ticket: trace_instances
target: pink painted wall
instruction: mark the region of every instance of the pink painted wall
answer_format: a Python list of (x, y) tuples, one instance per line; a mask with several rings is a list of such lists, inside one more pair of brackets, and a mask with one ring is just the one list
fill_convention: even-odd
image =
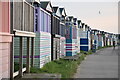
[[(9, 12), (10, 8), (9, 5), (10, 7), (10, 3), (8, 2), (2, 2), (2, 12), (1, 10), (2, 14), (2, 32), (9, 32), (10, 28), (9, 25), (10, 27), (10, 21), (9, 17), (10, 13), (9, 14), (10, 10)], [(8, 0), (8, 1), (9, 1), (10, 0)], [(3, 26), (4, 26), (4, 27), (3, 28)]]
[(2, 32), (2, 17), (1, 19), (2, 15), (2, 11), (1, 13), (2, 9), (2, 4), (0, 0), (0, 32)]
[(2, 17), (0, 20), (0, 25), (1, 23), (0, 28), (0, 80), (3, 78), (9, 78), (10, 76), (10, 42), (12, 42), (12, 35), (10, 33), (10, 5), (9, 0), (7, 1), (9, 2), (0, 2), (0, 17)]

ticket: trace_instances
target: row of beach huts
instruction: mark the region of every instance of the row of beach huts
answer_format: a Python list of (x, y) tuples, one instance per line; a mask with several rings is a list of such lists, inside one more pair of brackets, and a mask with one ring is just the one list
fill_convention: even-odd
[[(111, 46), (113, 45), (113, 41), (115, 41), (117, 46), (117, 41), (118, 39), (117, 34), (110, 33), (102, 31), (95, 29), (91, 29), (88, 25), (77, 18), (76, 17), (67, 15), (65, 8), (57, 6), (52, 6), (50, 1), (29, 0), (10, 0), (6, 0), (7, 2), (0, 1), (0, 79), (4, 78), (8, 78), (13, 79), (16, 75), (22, 76), (25, 70), (28, 74), (30, 71), (30, 67), (34, 67), (41, 68), (47, 63), (54, 60), (60, 60), (58, 59), (63, 58), (66, 56), (71, 56), (78, 55), (76, 54), (81, 52), (79, 51), (88, 51), (92, 49), (94, 44), (95, 45), (94, 49), (99, 49), (97, 48), (107, 46)], [(16, 71), (13, 69), (17, 66), (19, 66), (18, 70)]]

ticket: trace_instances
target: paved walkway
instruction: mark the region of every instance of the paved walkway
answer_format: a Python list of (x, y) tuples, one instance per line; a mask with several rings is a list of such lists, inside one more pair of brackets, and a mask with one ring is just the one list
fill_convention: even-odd
[(78, 68), (77, 72), (74, 76), (74, 78), (118, 78), (118, 51), (119, 53), (118, 48), (117, 46), (115, 50), (112, 48), (110, 48), (102, 49), (91, 55), (87, 56), (85, 60), (82, 62)]

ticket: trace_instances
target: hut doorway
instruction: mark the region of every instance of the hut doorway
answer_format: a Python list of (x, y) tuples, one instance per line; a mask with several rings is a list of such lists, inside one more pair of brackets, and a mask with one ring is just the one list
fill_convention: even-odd
[(58, 38), (53, 38), (53, 60), (59, 59), (60, 57), (60, 39)]

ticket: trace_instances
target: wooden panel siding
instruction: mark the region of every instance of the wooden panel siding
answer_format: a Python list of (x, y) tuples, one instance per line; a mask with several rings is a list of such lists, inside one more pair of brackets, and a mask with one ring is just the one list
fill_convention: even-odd
[(65, 29), (66, 31), (65, 26), (64, 24), (60, 24), (60, 35), (63, 37), (65, 37)]
[(71, 19), (70, 21), (66, 21), (66, 56), (73, 56), (77, 54), (78, 50), (77, 47), (78, 49), (77, 42), (77, 30), (72, 21)]
[(29, 7), (31, 8), (30, 11), (31, 12), (30, 17), (31, 22), (30, 23), (31, 27), (30, 28), (31, 30), (29, 31), (34, 32), (34, 19), (35, 9), (33, 7)]
[(77, 39), (77, 31), (76, 27), (72, 27), (72, 39)]
[(98, 46), (101, 47), (102, 47), (102, 35), (100, 33), (98, 36)]
[[(2, 12), (1, 10), (2, 14), (2, 19), (1, 17), (2, 21), (2, 26), (1, 24), (0, 29), (2, 29), (2, 32), (7, 32), (8, 34), (10, 29), (10, 25), (9, 20), (10, 22), (9, 17), (10, 13), (9, 12), (9, 4), (10, 6), (9, 2), (2, 2), (1, 7)], [(1, 32), (1, 31), (0, 30), (0, 32)]]
[(28, 4), (26, 2), (24, 5), (24, 11), (25, 9), (24, 14), (24, 30), (26, 31), (30, 31), (30, 28), (27, 27), (30, 27), (30, 15), (29, 17), (30, 12), (30, 8)]
[(51, 25), (51, 20), (50, 17), (52, 16), (45, 11), (40, 8), (40, 15), (41, 13), (40, 20), (41, 24), (40, 27), (40, 31), (47, 32), (51, 33), (51, 28), (50, 23)]
[(47, 63), (51, 61), (51, 18), (50, 18), (51, 16), (48, 12), (39, 7), (35, 7), (36, 11), (35, 9), (35, 30), (36, 34), (35, 41), (35, 52), (34, 56), (35, 54), (34, 59), (34, 67), (41, 68)]
[(51, 15), (41, 8), (40, 7), (36, 7), (35, 18), (35, 32), (41, 32), (39, 31), (51, 33)]
[(14, 29), (19, 30), (23, 30), (22, 23), (22, 19), (23, 13), (22, 15), (23, 11), (23, 6), (22, 2), (14, 2), (14, 8), (13, 6), (14, 10), (13, 15), (14, 15), (13, 19), (14, 25), (13, 23), (14, 27), (13, 25)]
[[(26, 2), (14, 2), (13, 5), (14, 3), (13, 9), (13, 13), (14, 17), (13, 18), (14, 26), (14, 30), (18, 30), (25, 31), (34, 32), (34, 7), (29, 4)], [(24, 18), (24, 27), (23, 24), (23, 16)]]
[(64, 24), (60, 24), (60, 36), (61, 34), (60, 41), (60, 58), (63, 58), (64, 57), (66, 52), (66, 48), (65, 44), (66, 44), (65, 31), (65, 24), (63, 23)]
[(2, 32), (2, 12), (1, 14), (2, 10), (2, 2), (0, 0), (0, 18), (1, 16), (0, 21), (0, 32)]
[(60, 21), (57, 17), (53, 16), (52, 19), (52, 34), (58, 34), (59, 36), (60, 32)]
[[(18, 64), (19, 64), (19, 74), (17, 74), (21, 77), (23, 75), (22, 68), (25, 67), (23, 64), (27, 65), (27, 68), (26, 69), (29, 74), (30, 66), (30, 64), (31, 63), (31, 66), (33, 63), (32, 64), (31, 62), (33, 62), (34, 44), (34, 39), (35, 35), (34, 30), (34, 7), (30, 4), (24, 0), (20, 2), (11, 2), (11, 19), (13, 23), (12, 25), (11, 23), (11, 25), (13, 29), (11, 30), (12, 34), (14, 31), (14, 36), (15, 34), (13, 41), (14, 39), (13, 46), (13, 55), (11, 56), (11, 65), (15, 64), (14, 63), (14, 62)], [(11, 77), (13, 76), (13, 72), (14, 70), (12, 66), (11, 67)], [(13, 60), (12, 58), (13, 56), (14, 58)], [(30, 57), (32, 58), (30, 61)], [(29, 48), (27, 46), (28, 44)], [(13, 66), (16, 67), (16, 65)], [(27, 58), (27, 62), (26, 60)]]
[(10, 78), (10, 73), (9, 75), (10, 71), (10, 53), (11, 55), (10, 50), (10, 44), (12, 41), (12, 36), (14, 35), (10, 34), (10, 4), (9, 0), (8, 0), (5, 2), (4, 2), (0, 0), (0, 80), (5, 79), (5, 78), (8, 79)]
[(60, 58), (63, 58), (64, 57), (66, 52), (66, 48), (65, 43), (66, 45), (66, 41), (65, 37), (61, 37), (60, 40)]
[(58, 17), (54, 15), (52, 15), (52, 30), (51, 28), (52, 32), (52, 45), (53, 45), (51, 49), (52, 51), (51, 57), (52, 55), (51, 59), (54, 60), (61, 58), (60, 57), (60, 35), (59, 37), (60, 33), (60, 21), (59, 17)]
[(36, 33), (35, 42), (35, 54), (34, 58), (35, 58), (34, 62), (34, 66), (38, 68), (42, 68), (45, 64), (51, 61), (51, 34), (46, 32), (39, 32), (41, 33)]
[[(18, 63), (19, 62), (19, 58), (20, 54), (19, 56), (20, 52), (20, 37), (14, 37), (14, 45), (15, 43), (14, 48), (14, 58), (15, 58), (14, 62)], [(23, 40), (23, 53), (24, 51), (23, 56), (23, 64), (26, 64), (27, 50), (27, 44), (28, 40), (27, 42), (27, 37), (24, 37)], [(30, 42), (30, 51), (31, 51), (31, 44)], [(29, 43), (30, 41), (31, 42), (31, 38), (30, 39)], [(32, 53), (30, 53), (30, 54), (31, 54)]]
[(90, 42), (91, 44), (90, 36), (90, 32), (88, 31), (80, 31), (80, 35), (79, 33), (80, 37), (80, 50), (87, 51), (89, 51), (91, 48), (90, 44), (91, 46)]

